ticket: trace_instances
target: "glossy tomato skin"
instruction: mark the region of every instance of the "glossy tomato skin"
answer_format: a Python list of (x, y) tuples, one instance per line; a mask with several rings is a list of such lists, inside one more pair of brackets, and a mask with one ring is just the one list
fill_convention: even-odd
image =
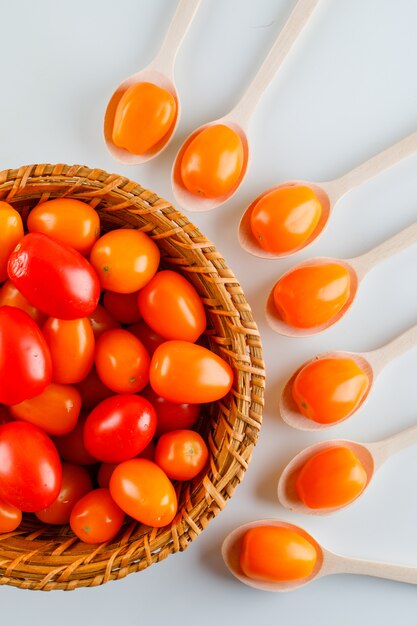
[(93, 332), (94, 336), (96, 340), (106, 331), (111, 329), (120, 328), (119, 322), (113, 317), (109, 311), (102, 306), (103, 305), (98, 304), (95, 310), (88, 316)]
[(29, 214), (27, 221), (27, 225), (29, 232), (43, 233), (75, 249), (83, 255), (89, 254), (100, 233), (100, 220), (97, 212), (89, 205), (76, 199), (64, 198), (56, 198), (37, 205)]
[(170, 270), (164, 270), (157, 273), (152, 279), (139, 293), (138, 300), (139, 310), (146, 323), (161, 336), (167, 339), (175, 339), (193, 342), (203, 333), (206, 327), (206, 316), (203, 304), (197, 292), (187, 279), (178, 273)]
[(166, 339), (162, 337), (146, 324), (144, 320), (140, 320), (140, 321), (127, 327), (127, 330), (139, 339), (143, 344), (149, 355), (152, 356), (155, 351), (157, 347), (166, 341)]
[(224, 397), (230, 390), (233, 383), (233, 372), (230, 366), (220, 357), (204, 347), (187, 342), (174, 340), (166, 342), (157, 348), (151, 360), (150, 375), (150, 383), (154, 391), (171, 402), (184, 403), (208, 403)]
[(0, 499), (0, 533), (6, 533), (14, 531), (20, 524), (22, 519), (22, 513), (19, 509), (12, 505)]
[[(114, 470), (118, 465), (117, 463), (101, 463), (97, 476), (97, 481), (100, 487), (109, 487), (111, 476)], [(155, 457), (156, 447), (152, 440), (143, 451), (142, 451), (134, 458), (142, 458), (147, 459), (151, 461), (155, 461)]]
[(47, 507), (41, 510), (36, 512), (36, 517), (40, 520), (48, 524), (58, 525), (67, 524), (69, 521), (71, 512), (75, 504), (85, 495), (93, 489), (92, 481), (90, 476), (86, 469), (81, 466), (64, 462), (62, 465), (62, 479), (61, 488), (56, 500)]
[(14, 421), (0, 426), (0, 497), (20, 510), (26, 512), (35, 512), (50, 505), (57, 497), (61, 487), (62, 475), (61, 463), (56, 449), (50, 438), (38, 427), (23, 421)]
[(117, 393), (136, 393), (142, 390), (147, 384), (149, 380), (150, 357), (142, 343), (139, 339), (124, 329), (115, 329), (104, 332), (98, 339), (95, 354), (95, 364), (98, 375), (104, 384)]
[(183, 481), (190, 480), (199, 474), (207, 462), (209, 454), (207, 446), (200, 434), (194, 431), (185, 429), (170, 432), (163, 435), (159, 440), (156, 447), (155, 460), (156, 464), (160, 466), (170, 479)]
[(90, 454), (101, 461), (111, 463), (117, 463), (135, 457), (149, 444), (154, 435), (156, 427), (156, 414), (151, 404), (144, 398), (131, 394), (112, 396), (103, 401), (89, 414), (84, 427), (84, 446)]
[(93, 544), (109, 541), (114, 538), (121, 528), (124, 520), (124, 513), (113, 500), (108, 489), (101, 488), (92, 491), (88, 493), (76, 503), (71, 512), (70, 519), (70, 525), (72, 530), (80, 539), (86, 543)]
[(30, 304), (28, 300), (22, 295), (14, 284), (9, 280), (7, 280), (0, 289), (0, 306), (8, 306), (15, 307), (24, 311), (35, 321), (38, 326), (42, 326), (47, 318), (46, 314)]
[(0, 310), (0, 403), (11, 405), (16, 404), (40, 394), (51, 381), (52, 373), (52, 368), (50, 352), (43, 336), (38, 327), (30, 316), (22, 310), (4, 305)]
[(0, 283), (7, 279), (7, 265), (9, 256), (24, 235), (22, 220), (19, 213), (8, 203), (0, 200)]
[(49, 317), (43, 327), (42, 331), (51, 353), (53, 372), (52, 377), (54, 382), (61, 384), (71, 384), (79, 382), (85, 378), (91, 369), (94, 362), (95, 338), (88, 318), (82, 318), (75, 320), (63, 320)]
[(61, 243), (42, 233), (28, 233), (19, 243), (9, 257), (8, 266), (8, 273), (9, 277), (23, 295), (34, 306), (50, 316), (65, 320), (72, 320), (87, 316), (95, 310), (100, 296), (100, 286), (98, 278), (92, 267), (80, 253), (65, 244)]
[(110, 480), (110, 493), (115, 501), (128, 515), (145, 524), (155, 527), (162, 527), (172, 522), (176, 514), (178, 505), (175, 490), (171, 482), (161, 468), (151, 461), (144, 459), (132, 459), (119, 464), (114, 470)]
[(81, 465), (93, 465), (98, 463), (98, 459), (89, 454), (84, 445), (83, 437), (84, 435), (84, 427), (87, 417), (88, 416), (82, 413), (79, 417), (76, 425), (74, 429), (65, 435), (54, 437), (53, 441), (62, 459), (68, 462)]
[(138, 305), (138, 296), (139, 292), (135, 292), (127, 294), (123, 294), (111, 291), (106, 291), (103, 296), (103, 303), (106, 310), (119, 322), (123, 324), (132, 324), (138, 322), (141, 318)]
[(194, 426), (200, 415), (201, 411), (201, 404), (196, 404), (184, 403), (180, 404), (169, 401), (155, 393), (149, 385), (141, 394), (151, 403), (155, 410), (157, 417), (157, 426), (155, 436), (158, 437), (170, 431), (182, 429), (188, 429)]

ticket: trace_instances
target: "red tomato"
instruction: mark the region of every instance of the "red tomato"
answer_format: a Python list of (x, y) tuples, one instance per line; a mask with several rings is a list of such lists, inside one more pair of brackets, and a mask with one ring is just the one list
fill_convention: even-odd
[(151, 360), (150, 375), (150, 383), (154, 391), (158, 394), (173, 402), (182, 403), (208, 403), (224, 397), (230, 390), (233, 383), (233, 372), (229, 364), (216, 354), (201, 346), (183, 341), (167, 341), (156, 350)]
[[(118, 463), (101, 463), (97, 476), (97, 481), (100, 487), (109, 487), (111, 476), (114, 470), (118, 465)], [(155, 450), (156, 452), (155, 444), (151, 441), (148, 445), (142, 452), (138, 454), (136, 458), (144, 458), (154, 462), (155, 456)]]
[(9, 256), (24, 235), (22, 220), (19, 213), (8, 203), (0, 200), (0, 283), (7, 279), (7, 264)]
[(83, 541), (90, 544), (100, 543), (109, 541), (115, 537), (122, 527), (124, 519), (124, 513), (113, 500), (108, 489), (101, 488), (90, 492), (78, 501), (73, 508), (70, 517), (70, 526), (74, 533)]
[(149, 355), (152, 356), (155, 351), (157, 347), (167, 340), (158, 334), (152, 329), (142, 320), (140, 321), (132, 325), (128, 326), (127, 330), (139, 339), (143, 344)]
[(169, 478), (182, 481), (194, 478), (204, 467), (208, 459), (208, 448), (202, 437), (197, 432), (190, 430), (178, 430), (164, 434), (159, 440), (156, 447), (155, 462), (162, 468)]
[(103, 303), (106, 310), (110, 312), (116, 320), (124, 324), (132, 324), (138, 322), (141, 318), (138, 306), (138, 291), (128, 294), (124, 294), (111, 291), (106, 291), (103, 296)]
[(14, 531), (20, 524), (22, 519), (22, 513), (19, 509), (12, 505), (0, 499), (0, 533), (6, 533)]
[(10, 407), (10, 411), (14, 418), (29, 422), (38, 426), (51, 435), (62, 435), (71, 431), (76, 425), (81, 408), (81, 396), (79, 392), (75, 387), (51, 383), (40, 395)]
[(125, 513), (144, 524), (155, 527), (162, 527), (172, 522), (176, 514), (178, 504), (174, 487), (162, 469), (152, 462), (146, 459), (132, 459), (119, 464), (114, 470), (110, 480), (110, 493), (115, 501)]
[(178, 273), (170, 270), (165, 270), (157, 273), (152, 279), (139, 293), (138, 300), (139, 310), (146, 323), (159, 334), (167, 339), (176, 339), (193, 342), (203, 333), (206, 327), (206, 316), (203, 304), (197, 292), (188, 280)]
[(43, 336), (38, 327), (30, 316), (22, 310), (4, 305), (0, 310), (0, 403), (8, 405), (16, 404), (40, 394), (51, 381), (52, 369), (50, 352)]
[(111, 329), (120, 328), (120, 324), (102, 305), (98, 304), (95, 310), (88, 317), (91, 324), (95, 339), (97, 340), (104, 332)]
[(81, 395), (83, 409), (88, 410), (92, 409), (103, 400), (113, 395), (115, 393), (103, 384), (98, 375), (94, 366), (85, 378), (76, 385), (77, 388)]
[(50, 349), (53, 369), (53, 381), (62, 384), (70, 384), (79, 382), (85, 378), (91, 369), (94, 359), (95, 338), (88, 317), (75, 320), (63, 320), (55, 318), (48, 318), (42, 329), (43, 334)]
[(64, 198), (58, 198), (41, 203), (33, 208), (29, 214), (27, 222), (29, 232), (39, 232), (50, 236), (57, 240), (74, 248), (83, 255), (89, 254), (100, 233), (100, 221), (97, 212), (89, 205), (76, 199)]
[(62, 482), (60, 491), (56, 500), (47, 507), (41, 510), (36, 512), (36, 516), (42, 521), (48, 524), (61, 525), (69, 522), (71, 512), (75, 504), (85, 495), (92, 490), (93, 487), (91, 478), (86, 469), (78, 465), (67, 463), (62, 463)]
[(45, 314), (30, 304), (28, 300), (24, 297), (10, 280), (7, 280), (0, 289), (0, 306), (8, 306), (15, 307), (24, 311), (35, 321), (38, 326), (41, 326), (46, 321), (47, 317)]
[(153, 438), (156, 427), (156, 414), (151, 404), (141, 396), (126, 394), (111, 397), (103, 401), (89, 414), (84, 427), (84, 446), (90, 454), (101, 461), (112, 463), (117, 463), (134, 457), (142, 451)]
[(100, 296), (100, 285), (97, 276), (92, 267), (84, 257), (74, 249), (51, 238), (41, 233), (30, 233), (22, 239), (10, 256), (8, 263), (8, 271), (9, 277), (23, 295), (34, 306), (50, 316), (67, 320), (76, 319), (87, 316), (95, 310)]
[(95, 353), (95, 364), (98, 375), (105, 385), (117, 393), (135, 393), (140, 391), (145, 387), (149, 380), (150, 357), (140, 340), (126, 330), (120, 329), (106, 331), (98, 340)]
[(56, 449), (50, 438), (39, 428), (26, 422), (15, 421), (0, 426), (0, 498), (25, 512), (34, 512), (46, 507), (56, 499), (61, 488), (62, 472), (61, 463)]
[(81, 414), (74, 429), (69, 433), (65, 435), (54, 437), (53, 440), (61, 458), (71, 463), (82, 465), (90, 465), (98, 463), (98, 460), (89, 454), (85, 448), (83, 440), (84, 426), (88, 415)]
[(196, 423), (201, 411), (201, 405), (185, 403), (180, 404), (174, 403), (156, 394), (149, 385), (141, 394), (151, 403), (155, 410), (157, 418), (157, 426), (155, 436), (159, 437), (165, 433), (175, 430), (191, 428)]

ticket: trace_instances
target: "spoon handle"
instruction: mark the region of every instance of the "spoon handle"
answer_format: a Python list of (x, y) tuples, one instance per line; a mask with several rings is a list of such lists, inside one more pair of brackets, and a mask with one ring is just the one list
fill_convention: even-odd
[(160, 50), (155, 58), (149, 67), (162, 73), (172, 76), (176, 57), (181, 44), (190, 26), (195, 15), (201, 0), (179, 0), (177, 7)]
[(402, 160), (414, 154), (417, 150), (417, 131), (416, 131), (390, 147), (366, 161), (338, 179), (331, 181), (332, 191), (334, 196), (333, 201), (339, 199), (349, 191), (367, 181), (398, 163)]
[(371, 451), (374, 458), (375, 466), (378, 467), (390, 457), (399, 452), (417, 443), (417, 426), (413, 426), (380, 441), (372, 443), (367, 446)]
[(329, 574), (342, 573), (370, 576), (375, 577), (412, 584), (417, 584), (417, 567), (411, 566), (406, 566), (389, 563), (370, 561), (332, 554), (327, 557), (329, 561), (327, 567)]
[(374, 371), (374, 375), (376, 375), (390, 362), (413, 348), (417, 345), (417, 324), (416, 324), (383, 346), (365, 354), (365, 358), (371, 362)]
[(246, 126), (249, 119), (256, 107), (265, 90), (286, 58), (290, 50), (301, 32), (319, 1), (320, 0), (298, 0), (296, 5), (269, 52), (257, 73), (239, 102), (230, 114), (230, 117), (240, 123), (242, 127)]

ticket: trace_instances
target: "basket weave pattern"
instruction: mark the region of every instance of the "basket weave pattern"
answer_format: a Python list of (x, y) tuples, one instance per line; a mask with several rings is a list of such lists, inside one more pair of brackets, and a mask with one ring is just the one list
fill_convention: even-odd
[(207, 341), (210, 347), (229, 362), (236, 374), (232, 392), (220, 401), (213, 404), (199, 428), (209, 445), (210, 464), (206, 474), (178, 488), (179, 504), (178, 514), (169, 527), (154, 529), (132, 521), (126, 524), (114, 541), (92, 547), (78, 540), (67, 526), (48, 526), (29, 515), (15, 532), (0, 535), (0, 583), (37, 590), (72, 589), (83, 586), (96, 586), (145, 568), (175, 552), (184, 550), (204, 529), (212, 518), (222, 510), (246, 472), (261, 424), (265, 378), (259, 334), (250, 309), (238, 282), (213, 244), (191, 223), (167, 201), (127, 178), (82, 166), (39, 164), (0, 172), (0, 199), (9, 202), (20, 212), (25, 224), (29, 211), (40, 202), (57, 197), (77, 198), (90, 204), (99, 213), (103, 232), (122, 227), (137, 228), (148, 234), (160, 248), (162, 266), (182, 272), (195, 287), (202, 299), (208, 318)]

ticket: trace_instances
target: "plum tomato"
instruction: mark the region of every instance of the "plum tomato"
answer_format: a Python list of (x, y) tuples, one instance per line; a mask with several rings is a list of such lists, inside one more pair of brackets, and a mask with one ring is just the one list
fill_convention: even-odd
[(89, 315), (96, 309), (100, 295), (100, 286), (98, 278), (92, 266), (81, 254), (69, 246), (57, 241), (42, 233), (30, 233), (23, 237), (9, 257), (8, 266), (8, 276), (26, 299), (35, 307), (50, 316), (66, 320), (78, 319)]
[[(97, 475), (97, 481), (100, 487), (109, 487), (111, 476), (118, 463), (107, 463), (103, 462), (100, 466)], [(147, 459), (151, 461), (155, 461), (155, 455), (156, 449), (155, 445), (152, 440), (143, 451), (142, 451), (134, 458), (142, 458)]]
[(166, 433), (174, 430), (187, 429), (191, 428), (197, 421), (201, 412), (201, 404), (196, 404), (184, 403), (180, 404), (172, 402), (155, 393), (149, 385), (141, 394), (151, 403), (155, 410), (157, 418), (157, 426), (155, 436), (158, 437)]
[(8, 278), (7, 267), (8, 259), (10, 255), (24, 235), (24, 231), (21, 216), (9, 203), (0, 200), (0, 283)]
[(97, 342), (95, 354), (95, 365), (99, 377), (105, 385), (117, 393), (136, 393), (140, 391), (147, 385), (149, 378), (150, 358), (142, 342), (125, 329), (115, 329), (107, 331), (101, 335)]
[(85, 495), (93, 489), (92, 480), (87, 470), (79, 465), (64, 462), (62, 465), (62, 482), (60, 491), (55, 501), (45, 508), (35, 513), (36, 517), (45, 523), (50, 524), (57, 525), (68, 524), (71, 512), (75, 504)]
[(61, 462), (56, 448), (50, 438), (39, 428), (29, 423), (21, 421), (14, 421), (0, 426), (0, 498), (25, 512), (35, 512), (48, 506), (57, 498), (61, 487), (62, 475)]
[(83, 380), (76, 384), (76, 387), (81, 395), (83, 409), (89, 411), (92, 409), (103, 400), (115, 394), (114, 392), (107, 387), (101, 380), (98, 375), (94, 366), (93, 366), (88, 375)]
[(0, 289), (0, 306), (8, 306), (15, 307), (24, 311), (35, 321), (38, 326), (42, 326), (47, 319), (47, 315), (29, 303), (29, 301), (24, 297), (10, 280), (7, 280)]
[(151, 404), (145, 398), (131, 394), (113, 396), (101, 402), (88, 416), (84, 428), (84, 444), (87, 451), (97, 459), (104, 462), (117, 463), (134, 457), (144, 450), (154, 436), (156, 425), (156, 414)]
[(100, 488), (89, 492), (78, 501), (72, 509), (70, 516), (70, 526), (75, 535), (85, 543), (93, 544), (105, 542), (109, 541), (115, 537), (122, 527), (124, 520), (124, 513), (112, 498), (108, 489), (104, 488)]
[(110, 291), (105, 291), (103, 297), (103, 304), (106, 310), (119, 322), (123, 324), (132, 324), (138, 322), (141, 318), (138, 305), (138, 292), (135, 292), (127, 294)]
[(0, 308), (0, 402), (9, 406), (39, 395), (51, 383), (52, 371), (51, 356), (46, 342), (40, 330), (31, 317), (25, 312), (17, 308), (4, 306)]
[(0, 499), (0, 533), (6, 533), (14, 531), (20, 524), (22, 519), (22, 513), (19, 509), (12, 505)]
[(203, 469), (208, 459), (209, 454), (207, 446), (200, 434), (191, 430), (177, 430), (165, 434), (161, 436), (156, 446), (155, 461), (157, 465), (161, 467), (170, 479), (183, 481), (192, 479)]
[(63, 320), (55, 318), (48, 318), (42, 329), (43, 334), (48, 345), (51, 354), (53, 370), (52, 378), (54, 382), (62, 384), (70, 384), (79, 382), (87, 376), (94, 362), (94, 355), (95, 343), (94, 334), (88, 318), (82, 318), (75, 320)]
[(94, 336), (96, 340), (106, 331), (111, 329), (120, 328), (120, 324), (102, 305), (98, 304), (95, 310), (88, 316), (93, 332)]
[(65, 461), (79, 465), (92, 465), (98, 463), (98, 460), (88, 453), (84, 445), (84, 426), (88, 415), (81, 413), (74, 429), (65, 435), (54, 437), (53, 441), (58, 451), (61, 458)]
[(146, 324), (144, 320), (140, 320), (140, 321), (127, 327), (127, 330), (139, 339), (143, 344), (149, 355), (152, 356), (155, 351), (157, 347), (166, 341), (166, 339), (162, 337)]

